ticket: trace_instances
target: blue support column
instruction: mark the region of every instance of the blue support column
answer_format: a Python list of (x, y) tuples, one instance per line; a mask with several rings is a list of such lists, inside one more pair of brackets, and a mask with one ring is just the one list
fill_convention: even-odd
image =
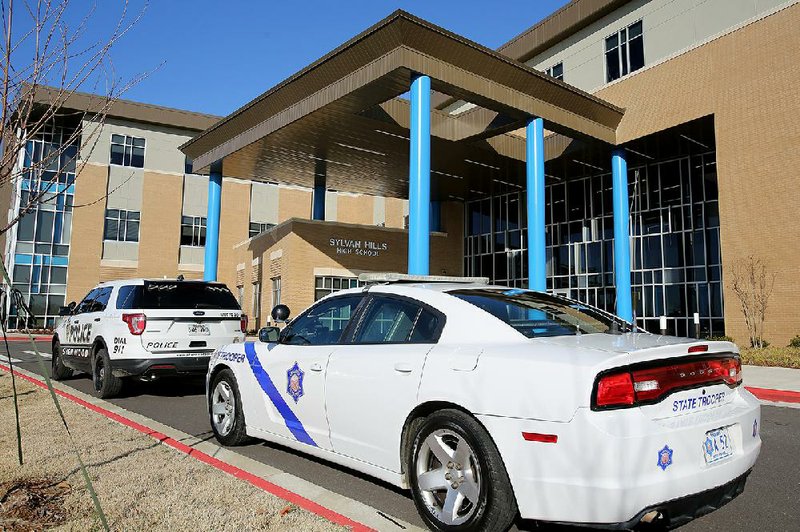
[(627, 164), (625, 151), (621, 149), (615, 149), (612, 153), (612, 187), (614, 231), (614, 266), (617, 306), (616, 311), (618, 316), (627, 321), (632, 321), (631, 265), (630, 256), (629, 211), (628, 179)]
[(220, 163), (215, 163), (211, 168), (209, 177), (206, 234), (204, 262), (204, 274), (203, 279), (206, 281), (217, 281), (217, 276), (219, 241), (219, 233), (221, 206), (222, 170)]
[(430, 201), (430, 231), (437, 232), (441, 231), (441, 202), (437, 201)]
[(324, 177), (316, 176), (312, 196), (312, 220), (325, 220), (326, 183), (326, 179)]
[(546, 254), (545, 231), (545, 185), (544, 162), (543, 123), (542, 118), (536, 118), (529, 121), (526, 128), (526, 171), (527, 193), (527, 232), (529, 289), (539, 291), (546, 292)]
[(417, 75), (412, 78), (410, 94), (410, 155), (409, 178), (409, 213), (408, 274), (429, 275), (430, 230), (430, 77), (422, 75)]

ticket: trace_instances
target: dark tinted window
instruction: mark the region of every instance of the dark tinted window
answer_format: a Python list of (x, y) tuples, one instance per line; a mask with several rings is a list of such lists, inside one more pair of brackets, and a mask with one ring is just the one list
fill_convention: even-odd
[(408, 300), (383, 297), (377, 297), (369, 306), (354, 338), (354, 343), (400, 343), (404, 342), (421, 343), (434, 343), (438, 340), (439, 326), (439, 317), (419, 304)]
[(143, 288), (140, 308), (149, 309), (209, 309), (240, 310), (239, 305), (234, 296), (225, 285), (186, 281), (146, 281)]
[(95, 296), (94, 301), (91, 307), (91, 312), (97, 312), (105, 310), (107, 306), (112, 291), (112, 287), (106, 287), (98, 290), (97, 294)]
[(91, 290), (77, 306), (75, 312), (75, 314), (85, 313), (90, 311), (91, 306), (99, 290), (96, 288)]
[(503, 321), (528, 338), (552, 336), (565, 336), (583, 333), (598, 333), (629, 330), (631, 325), (593, 307), (577, 302), (554, 297), (544, 293), (518, 289), (488, 289), (458, 290), (448, 293), (474, 305)]
[(141, 305), (143, 286), (141, 285), (127, 285), (119, 288), (116, 303), (116, 309), (137, 309), (142, 308)]
[(392, 343), (408, 341), (421, 310), (420, 306), (407, 301), (384, 298), (378, 298), (370, 306), (354, 340), (357, 343)]
[(307, 313), (300, 316), (292, 322), (283, 332), (281, 339), (282, 343), (293, 345), (323, 345), (337, 343), (361, 300), (363, 296), (359, 294), (333, 298), (311, 308)]

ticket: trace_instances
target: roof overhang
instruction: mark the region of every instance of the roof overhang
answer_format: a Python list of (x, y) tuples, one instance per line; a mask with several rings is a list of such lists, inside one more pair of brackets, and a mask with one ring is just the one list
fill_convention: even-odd
[[(446, 143), (449, 153), (471, 154), (477, 144), (498, 155), (520, 154), (521, 137), (506, 134), (523, 126), (530, 117), (542, 117), (548, 130), (573, 138), (616, 145), (616, 130), (624, 111), (603, 100), (550, 77), (508, 57), (402, 11), (398, 11), (242, 107), (181, 147), (194, 161), (195, 171), (204, 172), (217, 161), (223, 161), (225, 174), (258, 180), (291, 181), (274, 175), (279, 166), (291, 167), (294, 174), (316, 174), (312, 165), (334, 167), (345, 156), (349, 166), (361, 168), (373, 176), (387, 164), (386, 156), (398, 156), (407, 161), (408, 102), (397, 97), (408, 91), (412, 74), (430, 75), (433, 89), (478, 105), (484, 110), (462, 118), (433, 109), (430, 124), (434, 143)], [(391, 194), (384, 185), (358, 191)], [(296, 184), (307, 185), (307, 179), (294, 178)]]

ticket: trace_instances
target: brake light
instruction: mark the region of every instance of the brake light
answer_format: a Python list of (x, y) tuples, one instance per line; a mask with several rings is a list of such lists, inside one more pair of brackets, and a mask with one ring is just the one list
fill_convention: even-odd
[(688, 348), (688, 353), (693, 354), (691, 353), (707, 352), (708, 350), (708, 345), (696, 345)]
[(738, 386), (742, 380), (740, 358), (731, 356), (720, 358), (711, 358), (639, 368), (635, 367), (601, 376), (597, 382), (593, 407), (601, 409), (606, 408), (615, 408), (656, 403), (674, 391), (698, 387), (711, 384), (724, 383), (732, 388)]
[(633, 405), (635, 400), (634, 384), (630, 372), (605, 375), (598, 381), (595, 404), (599, 407), (628, 406)]
[(247, 329), (248, 322), (248, 318), (247, 315), (243, 314), (241, 315), (240, 324), (240, 330), (242, 333), (246, 333)]
[(140, 313), (136, 314), (122, 314), (122, 320), (128, 325), (129, 331), (132, 335), (141, 335), (144, 331), (146, 327), (146, 315)]

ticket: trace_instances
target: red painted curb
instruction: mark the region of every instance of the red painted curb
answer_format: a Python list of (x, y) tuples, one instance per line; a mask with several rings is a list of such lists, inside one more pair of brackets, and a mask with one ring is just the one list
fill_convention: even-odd
[[(365, 525), (352, 520), (315, 502), (235, 466), (226, 463), (218, 459), (114, 412), (93, 404), (61, 390), (54, 389), (55, 393), (86, 408), (146, 435), (187, 455), (242, 480), (246, 481), (252, 485), (322, 517), (334, 523), (348, 527), (354, 531), (364, 532), (373, 530)], [(15, 370), (15, 375), (42, 388), (47, 389), (46, 383), (38, 379), (23, 374)], [(10, 368), (0, 363), (0, 369), (9, 372)]]
[(744, 387), (758, 398), (762, 400), (777, 402), (796, 403), (800, 403), (800, 392), (750, 387)]
[[(48, 342), (52, 341), (53, 337), (52, 335), (47, 336), (43, 336), (39, 335), (40, 336), (34, 336), (33, 338), (35, 342)], [(27, 337), (7, 337), (4, 339), (10, 342), (28, 342), (31, 340)]]

